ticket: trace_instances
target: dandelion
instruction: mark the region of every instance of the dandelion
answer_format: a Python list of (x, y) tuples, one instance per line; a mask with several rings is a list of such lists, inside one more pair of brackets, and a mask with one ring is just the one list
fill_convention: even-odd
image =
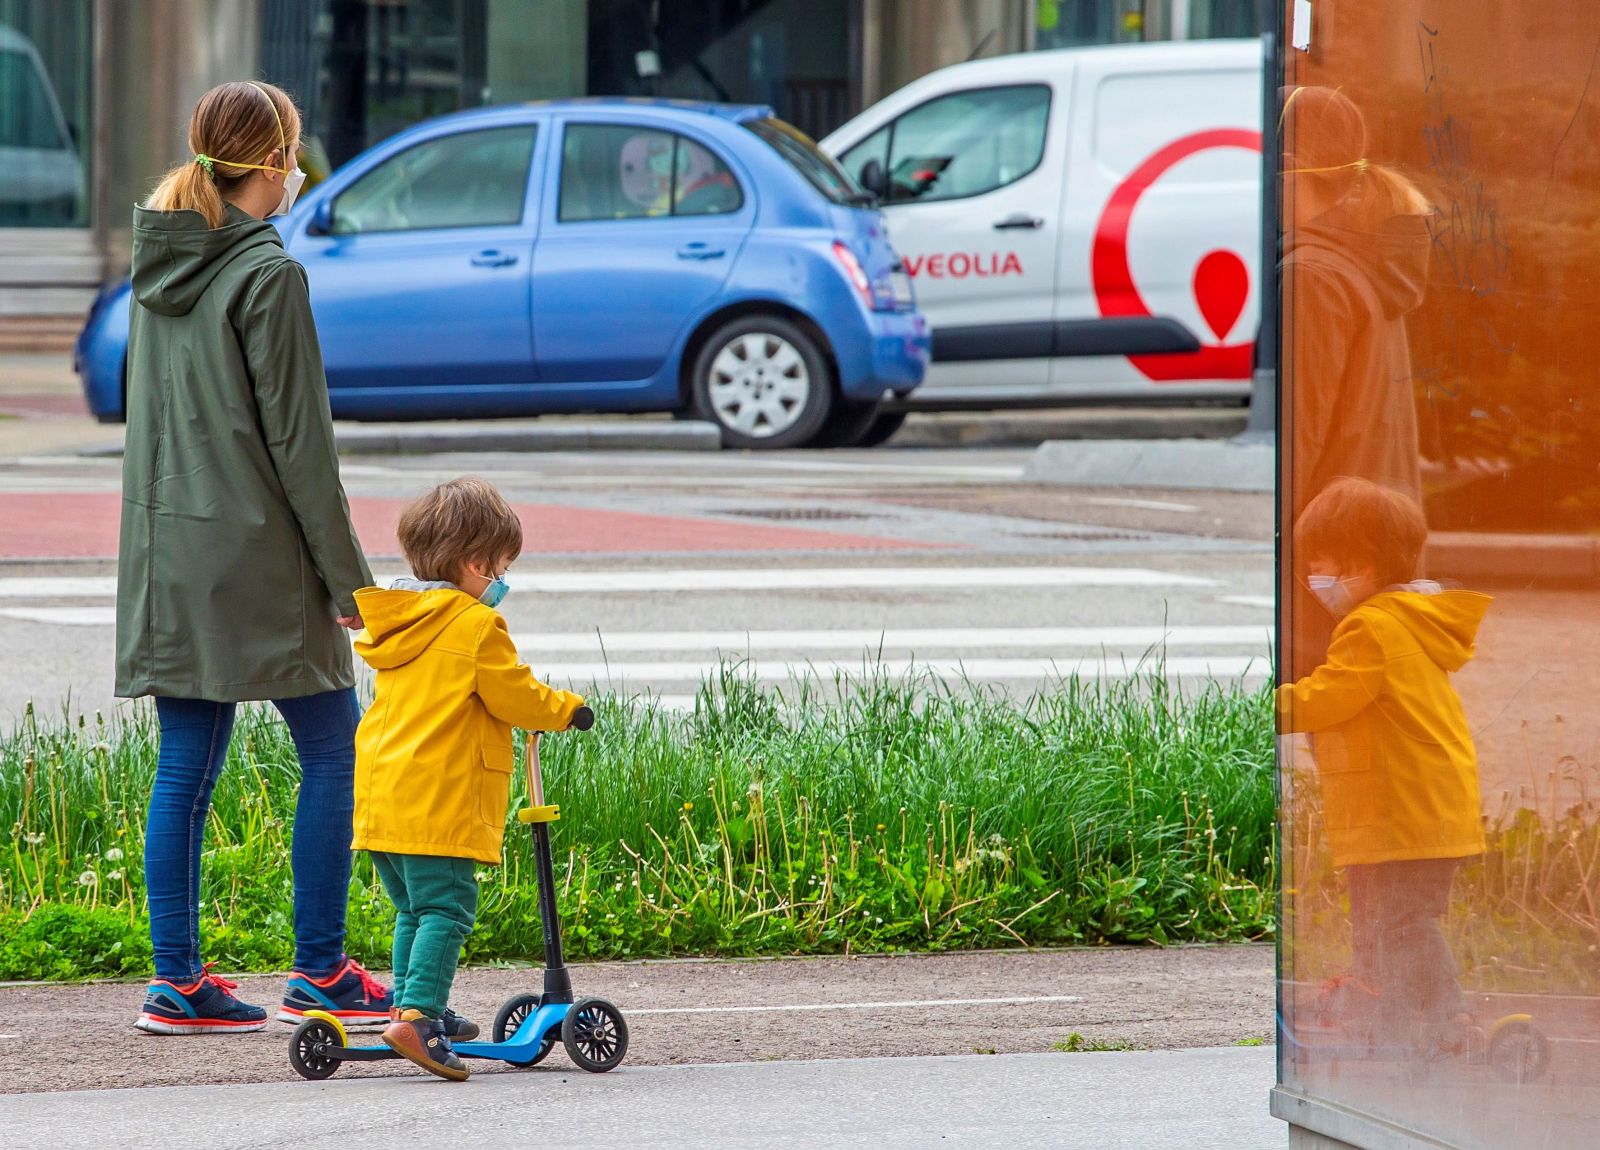
[(102, 741), (95, 744), (93, 749), (97, 752), (103, 754), (108, 755), (112, 752), (112, 747), (110, 743)]
[(686, 813), (692, 812), (694, 808), (694, 803), (687, 801), (682, 804), (682, 810)]
[(113, 862), (121, 861), (124, 857), (124, 853), (120, 848), (112, 847), (105, 852), (104, 857), (106, 861)]
[(96, 885), (98, 881), (98, 875), (93, 870), (86, 870), (79, 875), (77, 881), (80, 886), (88, 887)]
[(614, 890), (617, 892), (621, 892), (623, 888), (623, 883), (619, 881), (614, 884)]
[(46, 837), (44, 833), (40, 832), (35, 832), (25, 835), (25, 841), (30, 845), (36, 846), (43, 843)]
[(119, 869), (111, 872), (107, 876), (110, 881), (115, 882), (121, 882), (125, 873)]
[(887, 830), (886, 824), (882, 823), (878, 823), (876, 826), (876, 830), (878, 833), (882, 833)]
[(883, 924), (883, 918), (880, 916), (875, 916), (875, 923), (879, 925)]

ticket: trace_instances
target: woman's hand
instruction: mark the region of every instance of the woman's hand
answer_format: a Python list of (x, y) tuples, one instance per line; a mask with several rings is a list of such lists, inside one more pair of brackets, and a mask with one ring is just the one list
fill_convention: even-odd
[(365, 629), (365, 625), (362, 617), (358, 614), (353, 615), (343, 616), (337, 617), (337, 623), (341, 626), (352, 631), (360, 631)]

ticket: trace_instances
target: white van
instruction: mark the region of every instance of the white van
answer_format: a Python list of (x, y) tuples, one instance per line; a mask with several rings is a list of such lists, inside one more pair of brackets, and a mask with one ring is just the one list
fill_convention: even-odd
[(39, 53), (31, 41), (10, 27), (0, 23), (0, 226), (64, 226), (75, 222), (84, 189), (84, 169), (70, 130)]
[(922, 78), (854, 118), (821, 142), (863, 186), (877, 193), (934, 335), (934, 362), (914, 406), (976, 406), (1247, 396), (1258, 323), (1263, 45), (1250, 40), (1128, 45), (1029, 53), (956, 65)]

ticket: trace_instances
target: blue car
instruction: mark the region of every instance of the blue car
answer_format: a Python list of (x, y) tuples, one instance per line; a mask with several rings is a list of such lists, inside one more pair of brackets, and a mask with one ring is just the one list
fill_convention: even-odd
[[(291, 215), (277, 219), (288, 250), (308, 271), (334, 416), (359, 420), (486, 418), (574, 412), (676, 412), (717, 423), (726, 446), (754, 449), (870, 441), (881, 401), (918, 387), (929, 359), (930, 335), (873, 200), (805, 137), (763, 107), (624, 100), (572, 100), (475, 110), (420, 124), (367, 151), (303, 196)], [(79, 339), (76, 359), (90, 407), (104, 421), (123, 419), (129, 288), (125, 282), (101, 294)]]

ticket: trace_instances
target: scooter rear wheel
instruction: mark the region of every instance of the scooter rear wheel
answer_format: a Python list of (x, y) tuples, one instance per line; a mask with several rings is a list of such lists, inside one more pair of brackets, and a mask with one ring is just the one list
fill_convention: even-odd
[(324, 1021), (315, 1018), (302, 1021), (292, 1035), (290, 1049), (290, 1063), (297, 1073), (309, 1080), (322, 1080), (330, 1077), (339, 1069), (340, 1059), (316, 1052), (315, 1047), (322, 1046), (341, 1047), (345, 1045), (342, 1037), (335, 1027)]
[[(513, 1038), (525, 1020), (538, 1010), (541, 1002), (539, 995), (525, 993), (507, 1000), (499, 1009), (493, 1023), (492, 1036), (495, 1043), (502, 1044)], [(534, 1066), (543, 1061), (553, 1048), (556, 1040), (552, 1032), (543, 1038), (533, 1058), (527, 1061), (511, 1062), (507, 1060), (509, 1065), (521, 1068)]]
[(623, 1061), (628, 1047), (628, 1028), (620, 1010), (609, 1002), (596, 998), (586, 998), (573, 1005), (562, 1023), (562, 1040), (568, 1055), (579, 1068), (592, 1073), (603, 1073), (613, 1069)]
[(1537, 1081), (1543, 1077), (1549, 1068), (1551, 1053), (1550, 1043), (1543, 1033), (1528, 1022), (1518, 1020), (1503, 1024), (1492, 1033), (1488, 1046), (1487, 1059), (1494, 1073), (1504, 1082), (1521, 1085)]

